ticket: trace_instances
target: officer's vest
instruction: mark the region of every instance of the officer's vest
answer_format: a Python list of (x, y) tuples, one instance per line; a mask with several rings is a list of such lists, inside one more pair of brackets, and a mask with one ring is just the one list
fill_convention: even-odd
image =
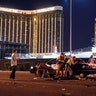
[(64, 64), (64, 57), (62, 56), (60, 56), (59, 62), (63, 62)]

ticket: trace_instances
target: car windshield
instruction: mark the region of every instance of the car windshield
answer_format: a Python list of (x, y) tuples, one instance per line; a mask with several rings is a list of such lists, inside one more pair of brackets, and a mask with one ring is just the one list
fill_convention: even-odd
[(49, 65), (53, 64), (56, 64), (57, 62), (57, 60), (55, 59), (50, 59), (52, 60), (49, 60), (45, 63), (47, 64), (51, 64)]
[(85, 62), (83, 59), (77, 58), (77, 61), (82, 64), (82, 63), (86, 63)]

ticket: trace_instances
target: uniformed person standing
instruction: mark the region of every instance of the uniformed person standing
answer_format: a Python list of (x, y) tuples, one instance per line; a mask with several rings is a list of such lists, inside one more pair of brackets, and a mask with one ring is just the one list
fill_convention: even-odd
[(61, 76), (62, 76), (65, 74), (63, 73), (65, 69), (65, 65), (67, 61), (66, 55), (63, 53), (62, 52), (58, 58), (57, 56), (57, 62), (58, 66), (57, 75), (59, 75), (61, 70), (61, 73), (62, 71)]
[(66, 77), (72, 77), (73, 73), (73, 69), (72, 71), (71, 66), (76, 64), (78, 61), (76, 61), (76, 56), (73, 56), (69, 58), (65, 66), (65, 73)]

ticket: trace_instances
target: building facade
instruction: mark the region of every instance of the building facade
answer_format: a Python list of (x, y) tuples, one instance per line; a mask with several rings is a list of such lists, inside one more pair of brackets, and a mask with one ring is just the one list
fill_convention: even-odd
[(3, 45), (1, 43), (0, 47), (3, 51), (3, 47), (8, 50), (8, 49), (11, 50), (13, 48), (18, 48), (19, 52), (24, 53), (30, 52), (31, 53), (46, 53), (57, 52), (61, 52), (63, 49), (63, 23), (64, 19), (63, 8), (62, 6), (52, 6), (54, 7), (50, 7), (36, 10), (21, 10), (8, 8), (0, 7), (0, 42), (8, 42)]

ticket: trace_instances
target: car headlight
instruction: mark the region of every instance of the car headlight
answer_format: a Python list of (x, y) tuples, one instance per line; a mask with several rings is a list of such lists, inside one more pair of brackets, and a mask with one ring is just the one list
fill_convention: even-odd
[(33, 66), (31, 66), (30, 69), (33, 69)]

